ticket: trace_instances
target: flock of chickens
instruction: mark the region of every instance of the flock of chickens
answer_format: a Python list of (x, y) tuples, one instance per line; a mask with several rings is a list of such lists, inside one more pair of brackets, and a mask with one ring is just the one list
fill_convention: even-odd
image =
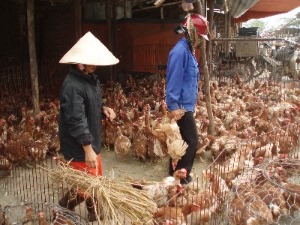
[(15, 165), (19, 165), (25, 162), (33, 161), (37, 162), (45, 159), (49, 153), (56, 154), (60, 151), (60, 147), (58, 135), (58, 125), (57, 120), (59, 104), (59, 101), (46, 102), (42, 102), (40, 106), (41, 110), (35, 117), (27, 105), (23, 106), (18, 114), (12, 113), (5, 118), (0, 118), (0, 170), (9, 170)]
[[(260, 167), (271, 160), (276, 160), (281, 163), (298, 159), (297, 148), (299, 144), (300, 124), (299, 110), (300, 104), (300, 90), (294, 83), (287, 87), (275, 83), (255, 81), (252, 85), (243, 83), (237, 76), (232, 82), (210, 81), (211, 106), (214, 118), (215, 134), (208, 134), (209, 121), (206, 104), (206, 97), (203, 92), (203, 83), (200, 83), (200, 90), (195, 115), (199, 138), (197, 157), (202, 158), (204, 151), (211, 151), (213, 159), (212, 166), (201, 174), (202, 180), (196, 179), (184, 188), (179, 181), (178, 174), (167, 178), (157, 184), (132, 184), (144, 190), (157, 203), (158, 211), (154, 214), (155, 224), (174, 224), (181, 225), (188, 224), (197, 225), (209, 221), (217, 214), (224, 211), (224, 202), (230, 202), (227, 206), (229, 210), (228, 219), (231, 224), (243, 224), (247, 225), (264, 224), (270, 224), (278, 220), (281, 216), (298, 210), (300, 206), (300, 187), (292, 189), (296, 192), (294, 199), (283, 190), (288, 190), (292, 184), (288, 177), (287, 166), (277, 165), (266, 171)], [(176, 122), (170, 118), (164, 101), (165, 91), (165, 79), (145, 79), (135, 80), (130, 76), (124, 85), (110, 81), (103, 87), (103, 94), (104, 102), (115, 110), (117, 117), (113, 122), (103, 118), (102, 124), (103, 128), (102, 137), (103, 146), (115, 151), (117, 157), (124, 159), (128, 157), (134, 157), (143, 161), (149, 160), (153, 162), (163, 157), (171, 157), (174, 165), (186, 151), (187, 145), (182, 139)], [(12, 164), (31, 159), (35, 161), (44, 159), (48, 153), (59, 154), (59, 143), (57, 135), (57, 117), (59, 110), (59, 101), (54, 98), (47, 98), (41, 102), (41, 112), (34, 117), (28, 104), (23, 106), (19, 116), (8, 112), (0, 121), (0, 169), (10, 169)], [(275, 187), (269, 183), (265, 176), (274, 177), (281, 188)], [(9, 109), (13, 103), (0, 102), (2, 109)], [(236, 190), (233, 198), (230, 190)], [(185, 176), (182, 170), (180, 177)]]
[[(47, 205), (25, 203), (25, 205), (19, 205), (2, 209), (0, 204), (0, 224), (3, 225), (21, 224), (26, 225), (32, 225), (36, 224), (41, 225), (75, 225), (86, 224), (83, 218), (70, 211), (57, 206), (53, 206)], [(8, 216), (11, 214), (12, 216)]]

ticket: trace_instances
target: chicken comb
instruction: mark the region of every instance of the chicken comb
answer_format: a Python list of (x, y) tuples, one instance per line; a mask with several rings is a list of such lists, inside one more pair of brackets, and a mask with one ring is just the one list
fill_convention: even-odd
[(183, 168), (179, 170), (182, 172), (187, 173), (187, 169)]

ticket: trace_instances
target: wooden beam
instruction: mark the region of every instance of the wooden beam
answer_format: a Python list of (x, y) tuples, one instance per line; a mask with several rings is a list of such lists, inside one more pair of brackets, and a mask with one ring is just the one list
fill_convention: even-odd
[(245, 37), (226, 38), (216, 38), (211, 40), (214, 41), (277, 41), (275, 40), (281, 41), (285, 41), (289, 42), (293, 43), (292, 42), (283, 38), (263, 38), (249, 37), (245, 36)]
[[(139, 9), (135, 9), (131, 11), (133, 12), (138, 12), (147, 10), (152, 9), (157, 9), (157, 7), (155, 6), (152, 6), (143, 8)], [(175, 5), (177, 5), (182, 3), (182, 1), (179, 1), (171, 3), (164, 4), (160, 7), (165, 7)]]

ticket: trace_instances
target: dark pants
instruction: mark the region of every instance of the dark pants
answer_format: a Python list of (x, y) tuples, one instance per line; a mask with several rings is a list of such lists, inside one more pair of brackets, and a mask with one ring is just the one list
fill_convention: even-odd
[[(179, 125), (181, 135), (184, 141), (188, 144), (188, 149), (187, 147), (186, 153), (178, 162), (177, 167), (176, 165), (175, 171), (179, 169), (185, 168), (187, 171), (187, 177), (188, 177), (191, 171), (193, 166), (194, 160), (198, 145), (198, 137), (195, 120), (194, 117), (193, 112), (186, 112), (183, 117), (179, 120), (177, 121), (178, 127)], [(169, 175), (172, 176), (174, 172), (173, 168), (172, 167), (172, 160), (170, 157), (169, 170)]]

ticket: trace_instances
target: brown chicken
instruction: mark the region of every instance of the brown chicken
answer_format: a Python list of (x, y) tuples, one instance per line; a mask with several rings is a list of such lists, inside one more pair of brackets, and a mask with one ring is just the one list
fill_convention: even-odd
[(50, 139), (50, 140), (47, 145), (48, 149), (48, 152), (54, 155), (58, 155), (58, 154), (60, 150), (60, 143), (58, 134), (55, 134), (51, 136)]
[(128, 110), (130, 111), (126, 113), (125, 110), (120, 110), (119, 113), (119, 121), (122, 125), (122, 131), (123, 135), (127, 136), (132, 142), (133, 132), (132, 121), (133, 115), (133, 111), (132, 114), (132, 118), (127, 114), (131, 114), (131, 111), (133, 110)]
[(253, 189), (254, 192), (260, 196), (260, 197), (270, 209), (273, 215), (274, 220), (275, 219), (279, 218), (279, 216), (287, 215), (287, 205), (281, 189), (272, 185), (268, 182), (267, 182), (262, 185), (263, 186), (258, 186)]
[[(43, 211), (39, 211), (38, 214), (38, 225), (50, 225), (50, 222), (47, 222), (46, 217)], [(62, 224), (64, 224), (63, 222)]]
[(181, 185), (180, 180), (185, 179), (187, 174), (187, 170), (183, 168), (183, 169), (176, 170), (173, 174), (173, 176), (175, 179), (175, 185), (171, 185), (168, 189), (168, 205), (176, 207), (174, 206), (180, 207), (186, 204), (187, 202), (183, 192), (184, 192), (184, 188), (182, 184)]
[(203, 163), (204, 162), (203, 157), (202, 159), (203, 154), (205, 151), (207, 147), (208, 146), (209, 146), (211, 142), (210, 142), (209, 138), (206, 137), (206, 138), (199, 140), (198, 148), (196, 152), (196, 157), (200, 159)]
[(25, 215), (22, 221), (23, 224), (32, 224), (36, 218), (36, 215), (34, 215), (34, 211), (32, 207), (30, 206), (26, 206), (25, 213)]
[(5, 217), (3, 209), (1, 203), (0, 205), (0, 224), (2, 225), (4, 222), (4, 217)]
[(49, 107), (51, 115), (52, 114), (57, 115), (59, 114), (59, 110), (60, 102), (58, 99), (53, 100), (55, 101), (49, 103)]
[(114, 146), (114, 150), (116, 154), (124, 159), (127, 157), (130, 152), (132, 144), (131, 143), (130, 139), (122, 134), (122, 131), (120, 126), (117, 126), (116, 138), (115, 141)]
[(133, 126), (133, 133), (132, 148), (136, 157), (141, 160), (145, 161), (147, 157), (147, 150), (148, 152), (147, 143), (147, 138), (145, 134), (144, 133), (144, 127), (139, 126), (138, 124), (134, 123)]
[(29, 153), (27, 148), (22, 144), (20, 140), (9, 140), (4, 144), (4, 148), (3, 153), (6, 158), (9, 159), (10, 162), (15, 163), (23, 163), (25, 159), (26, 160), (29, 159)]
[(227, 199), (229, 193), (229, 189), (225, 180), (219, 175), (208, 170), (204, 170), (203, 173), (203, 179), (207, 184), (207, 189), (214, 193), (218, 196), (218, 200), (222, 203)]
[(239, 186), (236, 195), (230, 203), (229, 208), (229, 217), (231, 225), (256, 225), (271, 224), (273, 221), (273, 216), (270, 209), (260, 197), (254, 192), (249, 184), (243, 184)]
[(7, 123), (8, 127), (16, 127), (17, 126), (19, 121), (18, 120), (15, 114), (10, 114), (7, 119)]
[(22, 117), (21, 120), (18, 125), (19, 130), (22, 131), (26, 130), (27, 124), (30, 119), (31, 115), (31, 114), (28, 108), (26, 107), (22, 107), (21, 110)]
[[(12, 165), (8, 158), (4, 156), (1, 154), (0, 155), (0, 170), (10, 170), (12, 167)], [(1, 145), (0, 147), (0, 153), (1, 151)]]
[(283, 195), (287, 203), (288, 208), (293, 216), (294, 214), (294, 213), (300, 209), (300, 185), (297, 184), (287, 183), (284, 182), (280, 184), (284, 187), (284, 190)]
[(153, 216), (155, 221), (155, 224), (160, 225), (172, 224), (173, 225), (179, 225), (183, 224), (184, 220), (184, 216), (180, 207), (174, 207), (164, 206), (159, 208), (158, 209), (154, 214)]
[(145, 135), (147, 138), (147, 145), (148, 155), (151, 161), (153, 161), (157, 159), (165, 157), (167, 154), (167, 148), (166, 144), (162, 142), (154, 135), (153, 134), (152, 129), (150, 123), (150, 105), (148, 104), (147, 103), (144, 107), (145, 128)]
[(212, 142), (211, 149), (212, 154), (213, 158), (217, 160), (218, 161), (222, 161), (227, 158), (226, 157), (230, 156), (236, 152), (240, 145), (241, 140), (234, 135), (228, 134), (224, 134), (217, 138)]
[(199, 206), (198, 210), (196, 210), (187, 215), (187, 224), (192, 225), (197, 225), (206, 222), (208, 222), (212, 216), (216, 211), (220, 205), (217, 195), (211, 191), (207, 190), (200, 190), (198, 194), (197, 194), (192, 197), (191, 202)]
[(48, 147), (47, 143), (42, 140), (36, 140), (38, 141), (34, 141), (34, 142), (28, 149), (29, 154), (34, 161), (37, 161), (45, 159), (48, 151)]
[(7, 129), (8, 129), (6, 120), (4, 119), (0, 119), (0, 144), (5, 142), (7, 139)]
[[(51, 225), (76, 225), (77, 223), (77, 222), (72, 220), (70, 216), (66, 216), (69, 214), (64, 215), (64, 214), (55, 210), (53, 210), (53, 219), (51, 223)], [(43, 215), (45, 214), (43, 212), (39, 212), (39, 218), (41, 218), (43, 223), (38, 225), (49, 225), (50, 223), (45, 220)]]
[(268, 144), (260, 147), (254, 150), (254, 156), (255, 158), (262, 157), (266, 159), (268, 158), (272, 158), (278, 155), (279, 151), (278, 145), (277, 144), (269, 143)]
[(116, 134), (116, 129), (117, 129), (115, 125), (108, 119), (105, 119), (105, 131), (104, 129), (105, 135), (105, 144), (108, 146), (106, 146), (108, 149), (113, 148), (114, 142), (115, 144)]
[(27, 148), (31, 146), (33, 142), (33, 138), (34, 122), (35, 122), (33, 118), (32, 117), (28, 117), (28, 120), (26, 120), (25, 125), (25, 129), (20, 131), (19, 134), (19, 139), (21, 142), (23, 146), (27, 147)]
[(58, 133), (58, 126), (57, 115), (53, 113), (49, 115), (48, 114), (49, 119), (48, 121), (49, 123), (48, 130), (44, 131), (45, 132), (44, 139), (47, 139), (48, 152), (54, 155), (57, 155), (60, 150), (60, 143)]
[(199, 208), (190, 213), (187, 217), (187, 223), (192, 225), (196, 225), (201, 224), (210, 220), (214, 213), (216, 213), (218, 209), (220, 209), (222, 205), (227, 198), (229, 193), (229, 190), (224, 180), (219, 176), (207, 170), (203, 171), (203, 179), (207, 185), (202, 189), (198, 190), (198, 193), (191, 196), (188, 204), (192, 203), (197, 205)]
[(247, 146), (243, 147), (241, 147), (227, 159), (224, 163), (220, 164), (216, 164), (214, 167), (215, 171), (216, 171), (220, 174), (221, 174), (224, 179), (231, 179), (231, 180), (235, 178), (245, 166), (245, 164), (244, 163), (250, 158), (251, 152), (252, 149)]

